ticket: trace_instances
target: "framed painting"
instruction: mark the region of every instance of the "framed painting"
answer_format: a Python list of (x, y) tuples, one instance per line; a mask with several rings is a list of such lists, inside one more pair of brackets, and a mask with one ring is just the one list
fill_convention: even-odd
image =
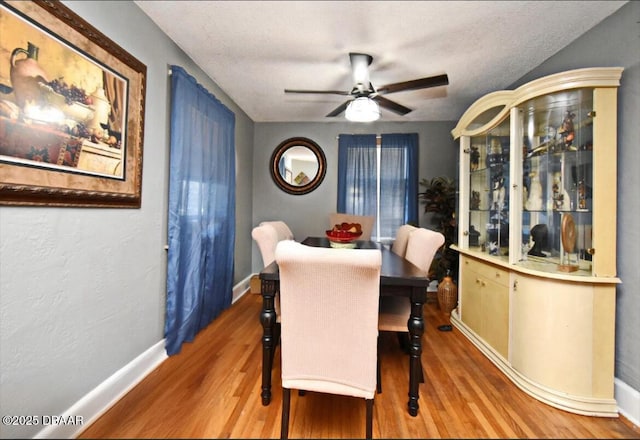
[(139, 208), (141, 203), (144, 115), (144, 98), (146, 83), (146, 66), (58, 1), (1, 1), (0, 6), (0, 138), (0, 205), (69, 206)]

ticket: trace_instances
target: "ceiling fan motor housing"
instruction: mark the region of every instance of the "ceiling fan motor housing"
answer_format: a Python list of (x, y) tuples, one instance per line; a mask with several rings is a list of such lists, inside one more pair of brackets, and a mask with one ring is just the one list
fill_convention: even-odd
[(373, 92), (370, 80), (369, 70), (368, 66), (372, 63), (373, 57), (367, 54), (357, 53), (349, 53), (352, 69), (352, 73), (354, 88), (351, 94), (358, 93), (363, 96), (365, 92)]

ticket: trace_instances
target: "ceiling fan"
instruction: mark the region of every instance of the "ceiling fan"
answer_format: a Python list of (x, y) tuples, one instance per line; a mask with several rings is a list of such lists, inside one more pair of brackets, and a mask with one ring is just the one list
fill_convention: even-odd
[(382, 107), (400, 115), (405, 115), (413, 110), (382, 96), (382, 95), (396, 92), (421, 89), (440, 86), (449, 84), (447, 75), (445, 74), (385, 85), (376, 89), (371, 83), (369, 77), (369, 66), (374, 59), (371, 55), (360, 53), (349, 53), (350, 60), (354, 85), (351, 91), (327, 90), (301, 90), (285, 89), (285, 93), (312, 94), (334, 94), (348, 96), (352, 97), (325, 116), (329, 117), (333, 117), (337, 116), (347, 109), (353, 103), (357, 101), (374, 101)]

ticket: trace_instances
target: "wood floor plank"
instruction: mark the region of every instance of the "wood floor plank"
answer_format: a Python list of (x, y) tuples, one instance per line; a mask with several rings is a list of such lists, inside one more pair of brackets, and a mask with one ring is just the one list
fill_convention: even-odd
[[(279, 348), (276, 349), (272, 379), (272, 400), (270, 406), (261, 406), (262, 329), (259, 320), (261, 295), (246, 294), (202, 331), (175, 356), (170, 357), (81, 434), (79, 438), (279, 438), (282, 399)], [(581, 416), (551, 407), (534, 399), (512, 383), (472, 344), (454, 328), (452, 332), (439, 332), (436, 326), (449, 323), (447, 317), (440, 313), (436, 303), (425, 305), (425, 329), (422, 359), (425, 372), (425, 383), (421, 384), (418, 417), (411, 417), (407, 412), (409, 358), (400, 348), (394, 334), (381, 333), (380, 354), (383, 392), (375, 397), (373, 435), (379, 438), (640, 438), (640, 429), (624, 419)], [(362, 399), (310, 393), (300, 397), (294, 390), (291, 400), (290, 438), (362, 438), (364, 434), (365, 405)]]

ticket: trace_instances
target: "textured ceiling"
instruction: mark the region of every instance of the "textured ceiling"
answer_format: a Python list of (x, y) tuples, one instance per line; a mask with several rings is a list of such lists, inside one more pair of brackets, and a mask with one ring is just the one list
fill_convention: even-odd
[(374, 87), (446, 73), (450, 85), (420, 90), (391, 93), (384, 96), (412, 109), (406, 116), (400, 116), (383, 109), (381, 121), (424, 121), (457, 120), (470, 104), (485, 93), (505, 88), (620, 8), (626, 1), (308, 1), (142, 1), (134, 2), (183, 50), (256, 122), (336, 121), (345, 117), (329, 118), (324, 116), (346, 100), (346, 96), (330, 95), (285, 94), (284, 89), (349, 90), (353, 87), (348, 52), (360, 52), (373, 55), (369, 76)]

